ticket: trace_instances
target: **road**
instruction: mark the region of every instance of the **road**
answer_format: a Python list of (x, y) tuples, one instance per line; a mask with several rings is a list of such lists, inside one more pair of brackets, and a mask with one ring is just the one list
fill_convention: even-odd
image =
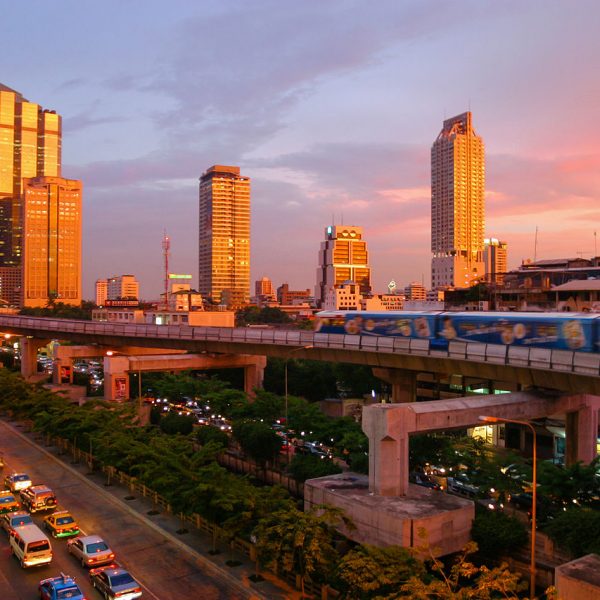
[[(48, 453), (25, 439), (0, 420), (0, 448), (6, 463), (3, 472), (22, 471), (29, 474), (34, 484), (46, 484), (54, 490), (59, 502), (59, 508), (69, 509), (85, 534), (97, 534), (104, 538), (116, 554), (116, 558), (142, 585), (144, 598), (155, 600), (167, 600), (184, 598), (208, 600), (258, 598), (251, 591), (242, 588), (242, 583), (234, 581), (231, 575), (221, 573), (214, 567), (207, 565), (137, 517), (121, 502), (92, 482), (70, 469)], [(22, 569), (10, 554), (7, 538), (2, 529), (0, 533), (0, 599), (5, 600), (23, 600), (38, 597), (37, 586), (40, 579), (64, 573), (74, 576), (87, 597), (93, 599), (101, 597), (90, 585), (87, 573), (66, 550), (66, 540), (51, 540), (55, 557), (49, 566)], [(45, 515), (37, 514), (32, 517), (40, 527)]]

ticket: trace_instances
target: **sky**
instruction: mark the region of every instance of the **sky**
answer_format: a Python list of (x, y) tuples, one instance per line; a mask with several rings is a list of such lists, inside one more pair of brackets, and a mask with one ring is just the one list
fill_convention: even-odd
[(75, 0), (0, 0), (3, 47), (0, 57), (0, 82), (63, 116), (63, 177), (83, 180), (83, 297), (93, 299), (95, 279), (128, 273), (138, 276), (143, 299), (156, 299), (163, 287), (162, 235), (165, 229), (171, 240), (171, 272), (191, 273), (197, 285), (198, 177), (213, 164), (237, 165), (252, 181), (251, 282), (266, 275), (277, 286), (286, 281), (292, 289), (315, 288), (318, 248), (328, 224), (362, 225), (369, 249), (374, 291), (383, 293), (392, 278), (401, 287), (414, 280), (430, 285), (430, 148), (445, 119), (471, 109), (476, 130), (486, 146), (486, 235), (507, 241), (511, 269), (528, 259), (537, 258), (592, 257), (600, 221), (600, 6), (596, 0), (301, 0), (104, 0), (98, 2)]

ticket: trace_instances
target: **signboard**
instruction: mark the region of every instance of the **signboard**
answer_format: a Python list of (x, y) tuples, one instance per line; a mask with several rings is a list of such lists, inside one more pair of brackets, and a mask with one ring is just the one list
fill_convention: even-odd
[(69, 366), (60, 366), (60, 383), (71, 383), (71, 367)]
[(139, 301), (135, 299), (125, 300), (115, 300), (107, 299), (104, 303), (104, 307), (139, 307)]
[(124, 377), (118, 377), (114, 379), (115, 391), (115, 399), (119, 400), (123, 400), (127, 398), (127, 379)]
[(177, 274), (169, 273), (168, 277), (170, 278), (168, 279), (187, 279), (191, 280), (192, 279), (192, 275), (190, 274)]

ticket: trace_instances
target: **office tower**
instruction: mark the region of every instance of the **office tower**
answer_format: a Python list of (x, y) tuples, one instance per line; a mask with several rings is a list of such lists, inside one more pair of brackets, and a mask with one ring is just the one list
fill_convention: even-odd
[(75, 305), (81, 304), (81, 223), (82, 185), (80, 181), (54, 177), (23, 178), (23, 256), (22, 260), (23, 282), (23, 307), (43, 307), (52, 301)]
[(431, 148), (431, 249), (433, 254), (432, 263), (432, 288), (460, 287), (468, 287), (484, 276), (483, 254), (484, 238), (484, 197), (485, 183), (484, 144), (473, 128), (471, 112), (466, 112), (443, 122), (443, 128)]
[(494, 238), (486, 238), (484, 241), (484, 251), (483, 256), (485, 268), (485, 281), (491, 283), (502, 284), (507, 270), (507, 243)]
[(427, 299), (427, 292), (425, 288), (421, 283), (417, 282), (412, 282), (407, 286), (405, 287), (404, 294), (406, 300), (414, 300), (423, 301)]
[(135, 276), (131, 275), (111, 276), (107, 281), (107, 298), (111, 300), (124, 299), (133, 299), (137, 300), (139, 297), (139, 284)]
[(275, 302), (276, 298), (272, 282), (269, 278), (265, 276), (259, 280), (255, 281), (255, 295), (258, 302)]
[(199, 187), (199, 291), (203, 297), (217, 304), (226, 304), (234, 309), (248, 303), (250, 287), (250, 178), (241, 176), (239, 167), (219, 165), (213, 165), (201, 176)]
[(95, 302), (97, 306), (104, 306), (108, 297), (108, 279), (98, 279), (95, 284), (96, 298)]
[(362, 227), (338, 225), (333, 225), (325, 228), (325, 241), (321, 242), (318, 259), (317, 282), (315, 289), (315, 301), (318, 307), (322, 306), (330, 288), (341, 285), (348, 281), (358, 284), (361, 295), (367, 295), (371, 293), (370, 271), (366, 241), (362, 240), (363, 232)]

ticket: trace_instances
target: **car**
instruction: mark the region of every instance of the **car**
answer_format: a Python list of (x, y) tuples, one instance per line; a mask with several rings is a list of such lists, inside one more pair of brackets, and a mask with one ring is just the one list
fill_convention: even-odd
[(13, 512), (21, 508), (20, 504), (16, 497), (14, 493), (9, 491), (0, 491), (0, 515), (6, 513)]
[(30, 513), (41, 511), (52, 510), (57, 506), (57, 500), (52, 490), (48, 487), (44, 485), (34, 485), (36, 486), (31, 486), (21, 491), (21, 496), (23, 507), (27, 509)]
[(114, 600), (116, 597), (119, 600), (133, 600), (142, 596), (142, 590), (140, 585), (131, 575), (128, 571), (115, 564), (97, 568), (90, 570), (90, 579), (93, 586), (108, 600)]
[(85, 596), (76, 583), (73, 577), (60, 573), (62, 575), (45, 579), (39, 582), (40, 600), (86, 600)]
[(436, 490), (440, 490), (443, 488), (439, 484), (434, 481), (430, 476), (425, 473), (416, 471), (409, 473), (409, 481), (418, 485), (432, 489)]
[(113, 563), (115, 555), (106, 543), (100, 536), (94, 535), (88, 535), (86, 536), (81, 536), (68, 540), (67, 545), (68, 552), (78, 559), (83, 567), (93, 567)]
[(480, 489), (471, 483), (467, 475), (459, 473), (452, 477), (447, 477), (447, 492), (454, 494), (464, 496), (468, 498), (476, 498), (480, 493)]
[(72, 515), (66, 510), (59, 511), (55, 511), (44, 519), (44, 528), (49, 531), (54, 538), (72, 537), (78, 535), (80, 532), (78, 525)]
[(4, 480), (4, 486), (13, 492), (17, 492), (25, 489), (31, 486), (32, 482), (28, 474), (22, 473), (13, 473), (6, 476)]
[(20, 510), (3, 514), (0, 518), (0, 525), (10, 536), (10, 533), (20, 526), (31, 524), (33, 523), (32, 517), (28, 512)]

